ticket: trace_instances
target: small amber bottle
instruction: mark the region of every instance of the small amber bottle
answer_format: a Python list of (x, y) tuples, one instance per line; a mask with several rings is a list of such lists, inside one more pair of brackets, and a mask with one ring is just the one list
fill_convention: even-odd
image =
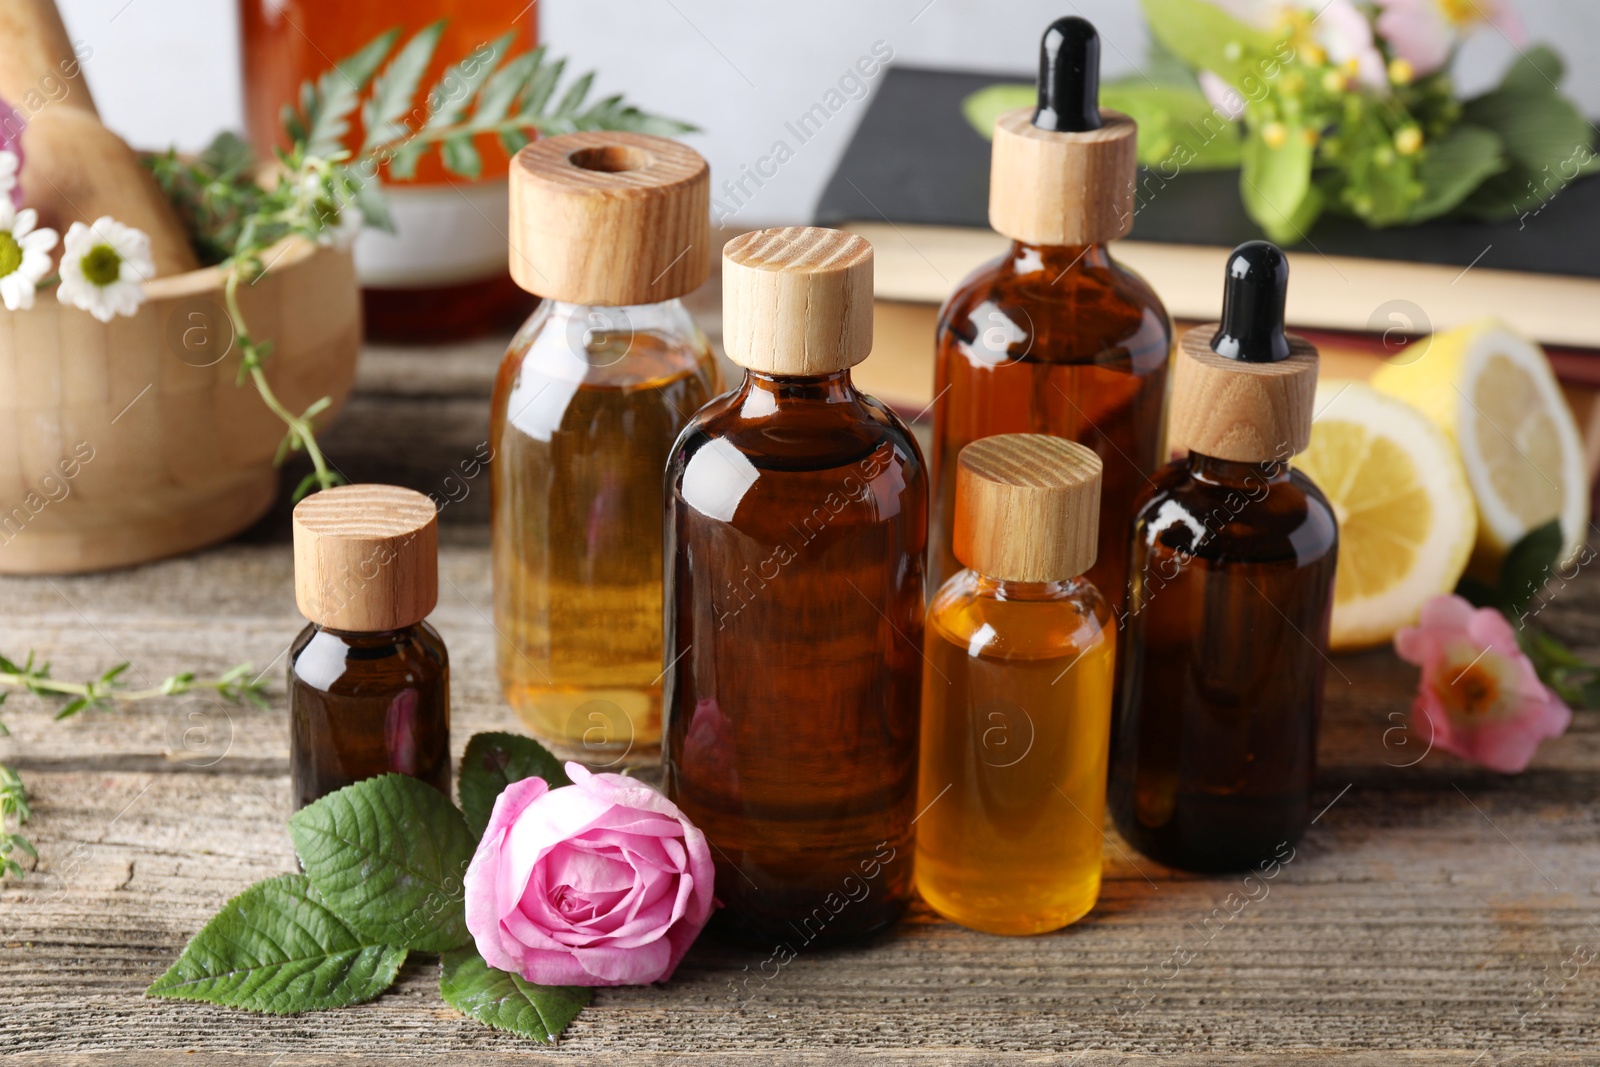
[(1129, 233), (1133, 224), (1136, 126), (1128, 116), (1098, 107), (1099, 40), (1091, 24), (1070, 16), (1053, 23), (1043, 36), (1038, 107), (1010, 111), (997, 119), (992, 150), (989, 216), (992, 228), (1014, 240), (1009, 250), (968, 277), (945, 303), (937, 327), (932, 469), (936, 493), (931, 577), (939, 583), (960, 568), (951, 543), (958, 453), (970, 442), (1000, 433), (1045, 433), (1087, 444), (1105, 464), (1099, 558), (1089, 577), (1116, 608), (1123, 602), (1127, 560), (1126, 532), (1135, 497), (1167, 457), (1164, 428), (1172, 331), (1167, 311), (1145, 281), (1110, 258), (1108, 243)]
[(450, 771), (448, 658), (442, 638), (424, 620), (437, 602), (437, 510), (430, 498), (405, 488), (367, 484), (326, 489), (302, 500), (293, 511), (296, 599), (301, 612), (310, 622), (291, 645), (288, 670), (293, 801), (296, 809), (360, 779), (393, 772), (409, 774), (449, 795)]
[(863, 238), (820, 228), (787, 228), (744, 234), (723, 250), (724, 336), (728, 357), (746, 369), (743, 384), (701, 411), (676, 443), (668, 466), (665, 780), (670, 796), (707, 835), (717, 867), (718, 925), (726, 934), (771, 948), (851, 939), (891, 925), (911, 894), (928, 486), (922, 457), (909, 429), (881, 403), (855, 390), (849, 371), (871, 350), (873, 251)]
[(989, 437), (962, 449), (956, 477), (955, 555), (969, 567), (948, 580), (934, 597), (927, 616), (916, 878), (922, 896), (937, 912), (962, 925), (997, 934), (1032, 934), (1056, 929), (1079, 919), (1093, 907), (1099, 893), (1115, 639), (1110, 607), (1084, 576), (1096, 558), (1102, 460), (1090, 449), (1057, 437), (1019, 434)]
[(1132, 572), (1113, 746), (1111, 801), (1117, 828), (1140, 851), (1169, 866), (1198, 871), (1245, 869), (1301, 835), (1309, 820), (1338, 541), (1335, 514), (1318, 488), (1288, 462), (1309, 443), (1317, 369), (1316, 349), (1282, 330), (1289, 263), (1280, 250), (1264, 241), (1236, 248), (1227, 264), (1222, 322), (1189, 330), (1182, 342), (1177, 364), (1172, 434), (1190, 455), (1160, 470), (1141, 499), (1133, 526)]
[(529, 729), (556, 753), (601, 767), (648, 761), (659, 751), (662, 650), (662, 475), (672, 443), (694, 413), (722, 387), (709, 344), (678, 298), (700, 286), (710, 268), (709, 171), (692, 149), (667, 139), (631, 133), (583, 132), (541, 140), (518, 153), (511, 171), (511, 270), (520, 285), (546, 299), (511, 342), (497, 379), (491, 417), (492, 532), (498, 673), (505, 698)]

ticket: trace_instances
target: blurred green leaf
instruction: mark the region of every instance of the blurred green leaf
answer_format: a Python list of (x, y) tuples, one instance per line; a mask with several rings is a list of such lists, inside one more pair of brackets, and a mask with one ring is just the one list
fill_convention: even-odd
[(1311, 185), (1311, 172), (1314, 150), (1298, 126), (1288, 126), (1284, 143), (1275, 148), (1267, 146), (1259, 131), (1253, 131), (1245, 138), (1242, 149), (1241, 193), (1247, 212), (1273, 241), (1282, 244), (1298, 244), (1321, 208), (1321, 193)]
[(1414, 223), (1440, 216), (1454, 209), (1488, 177), (1504, 169), (1508, 165), (1500, 138), (1489, 129), (1463, 122), (1437, 140), (1426, 145), (1416, 176), (1423, 186), (1422, 196), (1411, 207), (1406, 221)]
[(1203, 0), (1141, 0), (1147, 24), (1153, 36), (1165, 49), (1197, 70), (1211, 70), (1232, 84), (1242, 84), (1245, 78), (1263, 76), (1255, 64), (1270, 55), (1279, 38), (1232, 17), (1216, 6)]

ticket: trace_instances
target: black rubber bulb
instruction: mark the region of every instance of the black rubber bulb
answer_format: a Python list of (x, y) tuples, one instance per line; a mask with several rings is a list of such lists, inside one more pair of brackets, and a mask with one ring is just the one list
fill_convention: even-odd
[(1223, 356), (1248, 362), (1273, 362), (1285, 359), (1290, 355), (1290, 347), (1284, 332), (1285, 305), (1289, 270), (1286, 254), (1271, 242), (1251, 241), (1240, 245), (1231, 253), (1227, 262), (1221, 324), (1211, 343), (1212, 350)]
[(1081, 17), (1070, 16), (1058, 19), (1048, 27), (1042, 38), (1038, 87), (1038, 105), (1032, 121), (1040, 129), (1061, 132), (1085, 132), (1102, 127), (1098, 98), (1098, 84), (1100, 61), (1100, 44), (1097, 32), (1091, 23)]

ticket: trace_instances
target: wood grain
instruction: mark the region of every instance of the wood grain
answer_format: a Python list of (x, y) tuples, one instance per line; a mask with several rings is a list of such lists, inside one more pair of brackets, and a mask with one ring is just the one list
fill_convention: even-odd
[[(190, 667), (211, 673), (247, 658), (270, 668), (272, 711), (177, 702), (53, 723), (52, 705), (24, 695), (7, 701), (0, 758), (19, 767), (33, 792), (40, 863), (24, 880), (0, 883), (0, 1063), (137, 1067), (183, 1062), (242, 1067), (390, 1064), (400, 1059), (490, 1067), (556, 1054), (575, 1064), (731, 1065), (1145, 1064), (1155, 1057), (1192, 1067), (1268, 1067), (1295, 1053), (1337, 1067), (1594, 1063), (1600, 1005), (1600, 961), (1561, 971), (1579, 949), (1600, 950), (1600, 716), (1586, 711), (1518, 777), (1490, 774), (1427, 747), (1404, 726), (1416, 672), (1384, 650), (1332, 658), (1319, 755), (1318, 818), (1293, 858), (1263, 892), (1235, 878), (1187, 876), (1144, 860), (1113, 834), (1104, 843), (1107, 878), (1099, 907), (1083, 922), (1057, 934), (1023, 939), (988, 937), (947, 924), (920, 907), (883, 940), (826, 954), (803, 949), (782, 968), (764, 954), (701, 943), (668, 986), (602, 990), (553, 1052), (465, 1020), (438, 1000), (435, 960), (414, 957), (395, 990), (363, 1008), (278, 1019), (141, 996), (215, 908), (256, 879), (289, 870), (287, 736), (279, 657), (302, 624), (295, 607), (287, 509), (278, 508), (239, 542), (200, 554), (92, 577), (0, 579), (0, 651), (39, 650), (62, 677), (79, 678), (126, 658), (135, 681)], [(494, 683), (490, 569), (480, 504), (488, 483), (458, 465), (480, 441), (498, 344), (479, 343), (417, 356), (402, 349), (369, 350), (355, 399), (327, 442), (337, 464), (430, 492), (452, 477), (465, 487), (440, 513), (440, 600), (432, 618), (451, 647), (455, 754), (474, 731), (517, 728)], [(1600, 651), (1600, 577), (1586, 571), (1553, 597), (1539, 618), (1591, 657)], [(402, 413), (410, 433), (379, 433)]]
[(1004, 236), (1032, 244), (1074, 246), (1110, 242), (1131, 232), (1134, 215), (1137, 125), (1130, 116), (1102, 107), (1102, 127), (1086, 132), (1045, 131), (1032, 124), (1033, 106), (1007, 111), (996, 120), (992, 146), (989, 209), (990, 227)]
[(293, 514), (296, 601), (301, 612), (309, 621), (338, 630), (367, 633), (407, 628), (425, 619), (437, 603), (437, 507), (427, 496), (407, 488), (375, 483), (336, 486), (310, 495), (295, 507)]
[(958, 455), (952, 549), (959, 562), (983, 575), (1010, 581), (1033, 582), (1064, 581), (1089, 571), (1096, 558), (1103, 464), (1097, 453), (1082, 444), (1043, 434), (1000, 434), (966, 445)]
[(728, 357), (739, 366), (765, 373), (784, 375), (822, 375), (846, 369), (866, 359), (872, 348), (873, 247), (861, 237), (821, 227), (785, 227), (753, 231), (732, 239), (724, 246), (722, 275), (724, 338)]
[(615, 305), (647, 304), (683, 296), (699, 287), (707, 277), (710, 239), (708, 164), (692, 149), (670, 139), (620, 131), (589, 131), (539, 139), (517, 153), (510, 170), (510, 270), (519, 285), (536, 295), (580, 304)]
[(1219, 326), (1214, 322), (1187, 330), (1179, 343), (1175, 364), (1169, 428), (1170, 445), (1216, 459), (1246, 463), (1285, 462), (1306, 448), (1310, 441), (1318, 367), (1317, 349), (1301, 337), (1289, 333), (1290, 356), (1278, 362), (1247, 362), (1218, 355), (1209, 345)]

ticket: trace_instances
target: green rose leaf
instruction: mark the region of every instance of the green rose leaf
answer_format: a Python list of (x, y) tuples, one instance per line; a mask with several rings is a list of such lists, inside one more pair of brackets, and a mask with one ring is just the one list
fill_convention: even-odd
[(475, 849), (475, 839), (459, 811), (439, 791), (408, 775), (391, 774), (359, 782), (326, 796), (296, 813), (289, 822), (291, 836), (308, 878), (323, 900), (350, 926), (374, 941), (421, 951), (440, 952), (466, 943), (471, 938), (465, 923), (463, 878)]
[(490, 967), (472, 946), (468, 946), (445, 954), (442, 958), (440, 990), (445, 1002), (467, 1015), (489, 1026), (552, 1043), (592, 999), (592, 989), (587, 987), (541, 986), (527, 982), (519, 976)]
[(1407, 221), (1414, 223), (1437, 217), (1454, 209), (1486, 179), (1507, 166), (1500, 138), (1488, 129), (1463, 122), (1441, 138), (1428, 144), (1417, 170), (1417, 177), (1423, 187), (1423, 195), (1411, 207)]
[(1522, 614), (1534, 596), (1543, 588), (1560, 556), (1564, 541), (1559, 519), (1553, 519), (1522, 536), (1509, 550), (1502, 564), (1500, 576), (1500, 594), (1504, 611), (1513, 618)]
[(1303, 239), (1306, 231), (1321, 209), (1321, 193), (1310, 183), (1314, 150), (1299, 126), (1289, 125), (1285, 140), (1276, 148), (1268, 146), (1257, 129), (1244, 140), (1242, 152), (1241, 195), (1247, 212), (1275, 243), (1294, 244)]
[(1257, 62), (1271, 55), (1278, 40), (1275, 36), (1234, 18), (1206, 0), (1142, 0), (1146, 21), (1153, 36), (1165, 49), (1198, 70), (1211, 70), (1233, 85), (1240, 85), (1247, 77), (1265, 78), (1268, 71), (1256, 69)]
[(462, 759), (458, 780), (462, 811), (474, 838), (480, 838), (488, 824), (496, 799), (509, 784), (531, 777), (541, 777), (552, 789), (571, 784), (561, 761), (531, 738), (511, 733), (492, 732), (477, 734), (470, 739)]
[(387, 946), (348, 927), (337, 915), (312, 897), (310, 882), (304, 875), (290, 874), (259, 882), (228, 902), (189, 943), (176, 963), (146, 990), (149, 996), (201, 1001), (278, 1015), (333, 1008), (370, 1001), (390, 986), (407, 955), (406, 949)]
[(1138, 155), (1140, 164), (1160, 168), (1161, 177), (1170, 178), (1183, 170), (1224, 169), (1241, 165), (1241, 141), (1239, 127), (1214, 107), (1196, 87), (1153, 86), (1140, 79), (1129, 78), (1101, 85), (1101, 105), (1127, 114), (1138, 123)]

